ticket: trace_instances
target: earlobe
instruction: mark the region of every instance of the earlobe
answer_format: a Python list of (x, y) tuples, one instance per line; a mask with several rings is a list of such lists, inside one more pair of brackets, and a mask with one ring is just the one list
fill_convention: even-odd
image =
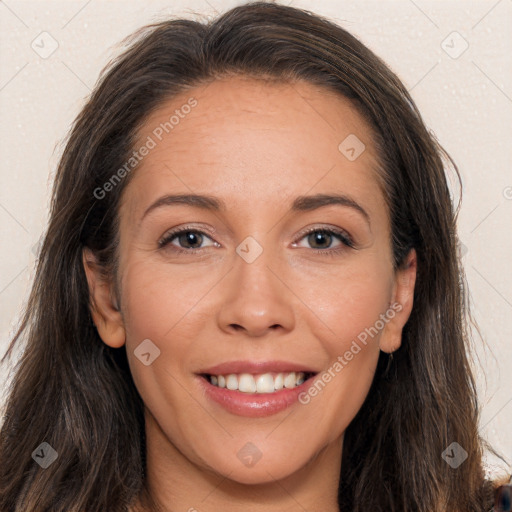
[(389, 315), (389, 320), (385, 326), (380, 337), (379, 346), (382, 351), (387, 353), (391, 353), (397, 350), (401, 345), (403, 328), (410, 316), (412, 310), (414, 298), (414, 293), (417, 271), (417, 255), (415, 250), (411, 249), (403, 265), (396, 271), (391, 306), (394, 312), (393, 316)]
[(87, 279), (89, 291), (91, 315), (98, 332), (104, 343), (113, 348), (119, 348), (124, 345), (126, 336), (122, 316), (117, 304), (113, 290), (111, 281), (105, 278), (94, 254), (90, 249), (86, 248), (83, 251), (82, 258), (84, 269)]

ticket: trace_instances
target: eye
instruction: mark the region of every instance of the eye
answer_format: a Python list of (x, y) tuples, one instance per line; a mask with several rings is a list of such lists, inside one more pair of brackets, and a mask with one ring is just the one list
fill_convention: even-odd
[[(349, 234), (341, 230), (322, 228), (312, 228), (305, 233), (300, 240), (304, 240), (314, 251), (321, 253), (333, 253), (340, 252), (347, 248), (354, 248), (354, 243)], [(308, 247), (298, 242), (293, 245), (299, 247)], [(338, 241), (337, 245), (333, 245)]]
[[(187, 252), (196, 251), (204, 248), (208, 246), (219, 246), (219, 244), (210, 238), (207, 234), (200, 230), (188, 228), (184, 228), (172, 231), (165, 234), (163, 238), (158, 241), (159, 248), (169, 247), (171, 244), (173, 250), (180, 252)], [(201, 245), (209, 240), (211, 243), (205, 245)]]
[[(355, 246), (353, 241), (349, 234), (342, 230), (322, 228), (313, 228), (303, 233), (299, 241), (293, 244), (296, 247), (307, 247), (300, 242), (303, 240), (316, 252), (324, 254), (331, 254), (340, 252), (348, 248), (354, 248)], [(203, 231), (198, 229), (186, 228), (183, 228), (167, 232), (158, 242), (158, 247), (161, 249), (167, 248), (174, 251), (185, 253), (197, 252), (209, 246), (219, 247), (220, 245)], [(208, 241), (211, 243), (204, 245)]]

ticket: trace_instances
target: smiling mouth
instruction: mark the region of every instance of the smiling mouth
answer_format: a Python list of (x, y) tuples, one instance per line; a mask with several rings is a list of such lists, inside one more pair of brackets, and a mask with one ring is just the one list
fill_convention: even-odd
[(265, 394), (274, 393), (283, 389), (293, 389), (299, 386), (312, 377), (317, 373), (309, 372), (270, 372), (268, 373), (252, 374), (248, 373), (220, 375), (204, 374), (200, 375), (213, 386), (243, 393), (250, 393)]

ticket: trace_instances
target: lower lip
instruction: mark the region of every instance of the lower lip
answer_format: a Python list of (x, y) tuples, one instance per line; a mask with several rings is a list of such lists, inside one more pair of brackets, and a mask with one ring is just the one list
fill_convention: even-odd
[(207, 397), (225, 408), (229, 412), (236, 415), (248, 417), (264, 417), (279, 413), (298, 402), (298, 397), (300, 393), (307, 390), (315, 376), (313, 376), (298, 386), (292, 389), (282, 388), (284, 389), (270, 393), (246, 393), (216, 386), (207, 381), (204, 377), (198, 376), (201, 385)]

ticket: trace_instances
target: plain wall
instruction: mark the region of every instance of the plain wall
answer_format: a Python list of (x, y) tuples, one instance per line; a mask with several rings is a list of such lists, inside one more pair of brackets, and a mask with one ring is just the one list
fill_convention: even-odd
[[(420, 109), (426, 123), (458, 165), (463, 178), (463, 197), (458, 226), (464, 265), (470, 289), (473, 312), (488, 346), (487, 350), (476, 338), (477, 352), (480, 364), (476, 369), (482, 407), (481, 433), (512, 462), (512, 269), (512, 152), (510, 140), (512, 132), (512, 1), (442, 1), (410, 0), (390, 1), (288, 0), (283, 2), (327, 16), (353, 33), (385, 60), (407, 86)], [(30, 287), (35, 259), (35, 247), (45, 226), (51, 181), (61, 150), (57, 143), (63, 140), (98, 76), (122, 39), (142, 25), (172, 15), (190, 16), (197, 12), (211, 17), (241, 2), (218, 0), (136, 2), (132, 1), (8, 1), (0, 3), (0, 144), (1, 166), (0, 209), (0, 353), (5, 351)], [(0, 369), (0, 389), (5, 389), (6, 369)], [(495, 471), (494, 461), (489, 459), (490, 468)], [(453, 175), (450, 179), (457, 194)]]

